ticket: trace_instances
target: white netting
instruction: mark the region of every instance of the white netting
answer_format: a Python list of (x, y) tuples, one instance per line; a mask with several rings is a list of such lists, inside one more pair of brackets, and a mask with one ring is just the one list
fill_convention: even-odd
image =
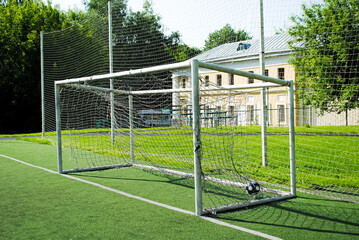
[[(358, 170), (359, 149), (358, 70), (358, 1), (341, 0), (336, 7), (327, 8), (333, 1), (304, 1), (264, 0), (265, 63), (266, 74), (271, 77), (295, 81), (296, 170), (298, 190), (326, 197), (348, 201), (358, 202), (359, 175)], [(181, 61), (195, 56), (199, 60), (259, 74), (259, 6), (249, 1), (209, 1), (205, 3), (181, 0), (172, 2), (164, 13), (160, 4), (154, 1), (153, 8), (163, 17), (161, 23), (165, 24), (168, 19), (179, 19), (180, 26), (192, 26), (184, 29), (169, 22), (167, 27), (153, 24), (154, 12), (130, 13), (113, 5), (113, 44), (114, 72), (136, 69)], [(203, 153), (208, 169), (217, 169), (207, 173), (215, 178), (217, 173), (227, 172), (228, 166), (233, 167), (232, 159), (236, 159), (238, 165), (231, 169), (231, 174), (244, 176), (245, 181), (252, 179), (288, 187), (289, 179), (284, 169), (288, 169), (288, 93), (286, 88), (272, 88), (267, 91), (268, 113), (268, 166), (262, 167), (262, 149), (260, 132), (262, 103), (259, 90), (253, 89), (245, 91), (221, 91), (214, 95), (210, 92), (201, 92), (203, 139), (206, 149)], [(171, 156), (171, 149), (177, 149), (183, 154), (170, 157), (178, 165), (176, 170), (186, 172), (193, 166), (193, 150), (187, 146), (192, 140), (192, 98), (190, 92), (134, 96), (132, 101), (136, 107), (134, 131), (136, 136), (142, 136), (142, 140), (137, 143), (136, 157), (139, 161), (155, 163), (156, 167), (165, 167), (163, 155)], [(67, 30), (44, 35), (46, 131), (55, 131), (54, 81), (105, 73), (109, 72), (107, 9), (99, 13), (93, 12), (83, 24)], [(62, 93), (71, 95), (68, 109), (84, 109), (78, 113), (78, 123), (68, 122), (71, 138), (84, 136), (76, 130), (102, 129), (102, 134), (87, 134), (89, 147), (82, 147), (81, 151), (73, 150), (72, 158), (80, 163), (81, 154), (87, 154), (94, 159), (100, 159), (103, 154), (108, 162), (90, 162), (83, 165), (71, 165), (67, 169), (129, 163), (129, 141), (128, 96), (116, 94), (116, 144), (123, 147), (116, 150), (102, 149), (101, 139), (109, 139), (111, 94), (80, 89), (65, 89)], [(131, 90), (152, 89), (171, 89), (175, 82), (179, 88), (191, 88), (189, 73), (179, 72), (120, 78), (115, 80), (115, 89)], [(203, 47), (209, 32), (220, 29), (228, 23), (236, 30), (244, 29), (253, 38), (242, 42), (231, 39), (225, 44), (205, 52), (185, 51), (176, 34), (171, 34), (170, 30), (179, 30), (185, 43), (189, 36), (195, 36), (194, 46)], [(256, 83), (260, 81), (213, 71), (202, 70), (201, 75), (201, 84), (211, 86)], [(312, 14), (317, 20), (307, 22), (313, 29), (300, 32), (289, 16), (304, 14), (301, 6), (304, 2), (310, 10), (313, 3), (318, 3), (319, 9)], [(212, 208), (211, 201), (225, 205), (226, 201), (209, 197), (206, 207)], [(106, 88), (110, 87), (110, 81), (89, 84)], [(208, 183), (208, 196), (216, 187), (214, 181)], [(169, 133), (177, 136), (176, 144), (170, 143)], [(161, 133), (151, 128), (170, 127)], [(91, 115), (96, 116), (90, 121), (80, 120)], [(206, 13), (207, 18), (198, 14), (198, 9)], [(100, 146), (94, 155), (92, 145)], [(296, 19), (305, 29), (306, 23)], [(217, 26), (208, 32), (207, 26)], [(215, 165), (210, 159), (216, 159)]]

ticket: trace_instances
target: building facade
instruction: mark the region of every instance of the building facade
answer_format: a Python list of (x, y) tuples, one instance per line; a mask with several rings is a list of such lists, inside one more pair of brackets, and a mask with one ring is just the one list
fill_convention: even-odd
[[(202, 123), (209, 126), (220, 125), (261, 125), (261, 118), (262, 98), (260, 89), (249, 89), (245, 91), (201, 91), (201, 96), (200, 100), (202, 116)], [(201, 61), (250, 72), (260, 74), (259, 61), (259, 40), (248, 40), (244, 41), (224, 44), (203, 53), (193, 58)], [(289, 62), (291, 56), (291, 52), (288, 42), (292, 38), (287, 34), (278, 34), (264, 39), (265, 44), (265, 75), (276, 78), (295, 82), (295, 69)], [(359, 109), (354, 109), (341, 114), (333, 113), (326, 113), (323, 115), (318, 115), (315, 110), (309, 106), (304, 106), (299, 98), (295, 97), (295, 126), (302, 126), (306, 125), (315, 126), (333, 126), (349, 124), (350, 125), (359, 125)], [(268, 126), (288, 126), (288, 110), (289, 104), (288, 91), (288, 87), (278, 87), (266, 89), (268, 115), (267, 122)], [(200, 69), (200, 87), (235, 85), (259, 83), (261, 81), (231, 74), (218, 72), (206, 69)], [(176, 116), (176, 122), (180, 121), (186, 125), (191, 124), (191, 94), (177, 93), (173, 95), (174, 112)], [(173, 88), (190, 88), (192, 84), (189, 71), (180, 71), (174, 72), (172, 76)]]
[[(260, 125), (261, 121), (260, 110), (262, 106), (260, 89), (250, 89), (246, 90), (201, 91), (201, 96), (200, 101), (202, 116), (202, 123), (206, 125)], [(250, 40), (240, 42), (225, 44), (205, 52), (195, 57), (198, 60), (258, 74), (260, 74), (259, 63), (259, 44), (258, 40)], [(293, 66), (289, 64), (290, 50), (287, 44), (289, 37), (288, 35), (277, 35), (265, 39), (266, 52), (265, 65), (265, 75), (272, 77), (287, 80), (291, 80), (295, 81), (295, 71)], [(287, 126), (288, 122), (288, 107), (289, 103), (287, 87), (267, 88), (268, 126)], [(220, 88), (222, 86), (260, 83), (261, 81), (231, 74), (213, 71), (206, 69), (200, 69), (200, 87), (216, 86)], [(177, 112), (179, 117), (188, 124), (190, 119), (191, 109), (191, 94), (177, 93), (173, 95), (173, 105), (177, 106)], [(189, 72), (184, 71), (182, 72), (174, 72), (172, 77), (174, 88), (190, 88), (192, 83)]]

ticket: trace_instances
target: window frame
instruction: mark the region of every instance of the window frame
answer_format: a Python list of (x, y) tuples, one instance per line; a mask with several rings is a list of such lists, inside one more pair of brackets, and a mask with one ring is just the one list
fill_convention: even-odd
[(222, 86), (222, 74), (217, 74), (216, 77), (217, 75), (216, 80), (216, 85), (217, 87)]
[(285, 68), (284, 67), (282, 68), (278, 68), (278, 79), (284, 80), (285, 78)]
[(181, 78), (180, 84), (181, 88), (186, 88), (186, 79), (185, 78)]
[(207, 87), (209, 86), (209, 75), (205, 75), (204, 78), (204, 86)]
[[(285, 103), (278, 103), (276, 104), (277, 114), (277, 124), (279, 125), (283, 124), (281, 125), (285, 125), (287, 124), (287, 120), (286, 105)], [(283, 115), (284, 121), (281, 121), (282, 118), (280, 106), (283, 106)]]
[[(246, 114), (245, 119), (246, 117), (246, 123), (249, 124), (255, 124), (255, 104), (247, 104), (246, 107)], [(250, 108), (252, 109), (249, 109)]]
[(234, 74), (229, 74), (228, 81), (228, 85), (234, 85)]
[[(253, 84), (254, 83), (254, 79), (248, 77), (247, 80), (248, 85), (249, 84)], [(254, 73), (254, 71), (247, 71), (250, 73)]]

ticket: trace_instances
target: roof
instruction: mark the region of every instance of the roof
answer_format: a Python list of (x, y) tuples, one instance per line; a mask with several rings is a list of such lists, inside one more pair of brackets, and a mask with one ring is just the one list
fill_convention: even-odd
[[(249, 40), (224, 44), (204, 52), (193, 58), (195, 59), (207, 62), (213, 62), (231, 60), (240, 58), (244, 58), (256, 55), (260, 52), (259, 40), (254, 40)], [(278, 34), (264, 39), (265, 53), (268, 54), (283, 53), (287, 52), (289, 54), (291, 50), (288, 44), (288, 41), (292, 40), (292, 36), (282, 33), (284, 34)]]

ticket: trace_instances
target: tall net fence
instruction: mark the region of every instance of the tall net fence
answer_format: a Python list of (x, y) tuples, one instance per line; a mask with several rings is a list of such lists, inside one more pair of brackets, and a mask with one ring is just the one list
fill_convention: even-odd
[[(359, 25), (357, 1), (301, 1), (263, 0), (264, 20), (265, 74), (271, 77), (295, 81), (296, 170), (298, 190), (317, 195), (346, 201), (359, 202), (359, 140), (358, 39)], [(130, 11), (114, 4), (112, 8), (113, 73), (178, 62), (194, 57), (199, 60), (259, 74), (260, 31), (259, 24), (259, 5), (246, 1), (226, 1), (219, 3), (212, 1), (190, 3), (184, 1), (175, 1), (164, 10), (160, 3), (153, 2), (154, 13), (149, 9), (140, 12)], [(253, 178), (265, 182), (269, 181), (283, 187), (289, 187), (288, 175), (282, 173), (288, 166), (288, 128), (289, 106), (288, 91), (284, 88), (266, 89), (267, 111), (267, 165), (263, 167), (261, 134), (262, 116), (262, 102), (260, 89), (240, 91), (201, 92), (201, 126), (205, 129), (202, 137), (205, 150), (203, 156), (211, 170), (207, 174), (215, 178), (217, 173), (226, 172), (230, 165), (232, 170), (245, 176), (244, 181)], [(82, 24), (62, 31), (44, 34), (45, 122), (47, 132), (55, 130), (54, 81), (110, 73), (108, 12), (106, 8), (97, 12), (93, 11)], [(163, 154), (169, 154), (175, 148), (182, 152), (181, 156), (173, 157), (177, 163), (176, 171), (190, 172), (193, 162), (193, 149), (187, 146), (192, 140), (189, 132), (193, 125), (191, 96), (191, 92), (133, 96), (133, 103), (136, 107), (134, 129), (135, 135), (142, 135), (136, 154), (138, 160), (145, 162), (152, 161), (156, 167), (164, 167)], [(111, 115), (110, 94), (80, 90), (70, 88), (62, 91), (73, 99), (67, 106), (74, 111), (87, 105), (93, 107), (78, 114), (76, 123), (68, 119), (68, 133), (73, 139), (84, 134), (80, 131), (101, 130), (102, 134), (86, 133), (90, 142), (101, 147), (100, 138), (110, 139)], [(129, 97), (117, 93), (115, 136), (118, 149), (114, 150), (76, 150), (76, 140), (71, 142), (72, 158), (76, 160), (76, 154), (88, 154), (95, 159), (108, 159), (99, 165), (127, 164), (130, 153), (129, 120), (125, 115), (129, 112)], [(192, 82), (187, 72), (179, 70), (160, 74), (119, 78), (114, 81), (114, 89), (129, 90), (191, 88)], [(261, 83), (261, 81), (211, 70), (201, 69), (200, 74), (201, 84), (206, 87)], [(227, 23), (237, 32), (243, 29), (249, 35), (243, 40), (238, 33), (233, 36), (222, 34), (222, 40), (216, 48), (204, 45), (210, 32), (222, 29)], [(175, 145), (169, 145), (165, 135), (182, 131)], [(90, 85), (108, 88), (111, 83), (97, 81)], [(79, 168), (93, 166), (93, 161), (82, 165), (72, 165), (68, 168)], [(213, 167), (210, 159), (227, 159)], [(213, 182), (208, 182), (209, 196), (216, 187)], [(223, 201), (209, 197), (207, 207), (211, 208), (211, 202)], [(160, 21), (156, 20), (156, 12), (163, 17)], [(92, 99), (106, 99), (102, 104)], [(217, 26), (208, 32), (207, 25)], [(201, 51), (189, 48), (189, 46), (197, 46)], [(94, 116), (91, 121), (84, 119), (90, 115)], [(117, 159), (120, 152), (123, 156), (121, 162)], [(177, 19), (177, 25), (168, 19)], [(234, 167), (231, 159), (237, 159)], [(195, 40), (188, 44), (190, 37)], [(204, 12), (206, 17), (197, 12)]]

